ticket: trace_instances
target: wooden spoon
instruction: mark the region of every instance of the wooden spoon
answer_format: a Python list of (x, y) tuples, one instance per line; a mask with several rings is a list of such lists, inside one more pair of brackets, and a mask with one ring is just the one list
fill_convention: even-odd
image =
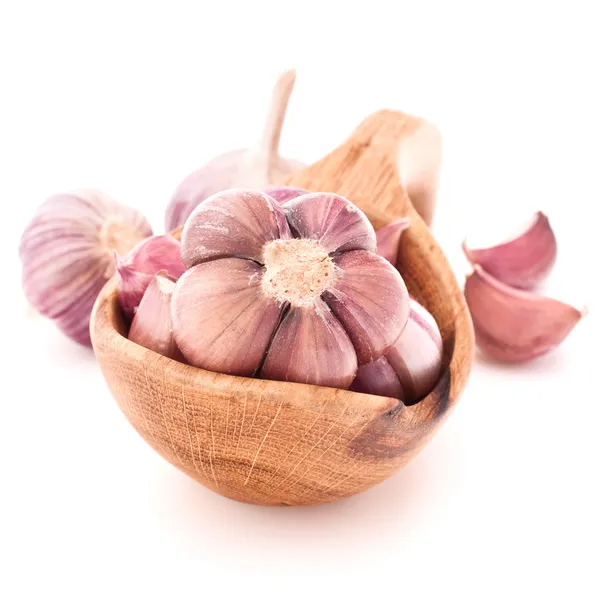
[[(393, 475), (427, 443), (456, 402), (469, 374), (473, 348), (472, 324), (464, 300), (446, 259), (408, 199), (397, 172), (398, 151), (411, 146), (402, 143), (425, 125), (418, 119), (395, 111), (380, 111), (367, 118), (344, 144), (315, 164), (289, 178), (287, 184), (312, 190), (335, 192), (348, 197), (362, 209), (377, 228), (399, 217), (410, 217), (411, 225), (402, 237), (397, 264), (412, 295), (434, 314), (444, 341), (443, 374), (432, 393), (410, 407), (395, 399), (318, 386), (237, 377), (209, 372), (165, 358), (127, 340), (115, 292), (115, 281), (109, 282), (96, 302), (91, 321), (92, 343), (106, 381), (121, 410), (140, 435), (168, 461), (213, 491), (236, 500), (266, 505), (311, 505), (328, 502), (359, 493)], [(427, 165), (421, 156), (422, 190), (433, 190), (428, 174), (437, 173), (437, 164)], [(430, 155), (433, 164), (440, 158), (435, 152)]]

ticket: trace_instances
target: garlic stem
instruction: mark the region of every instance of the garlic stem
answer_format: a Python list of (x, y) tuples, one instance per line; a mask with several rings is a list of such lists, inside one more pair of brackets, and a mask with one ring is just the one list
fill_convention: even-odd
[(295, 70), (289, 70), (280, 75), (274, 87), (271, 98), (271, 101), (263, 131), (257, 146), (257, 156), (265, 161), (266, 173), (266, 178), (269, 182), (274, 161), (279, 158), (279, 148), (282, 130), (290, 97), (294, 87), (296, 78), (296, 74)]

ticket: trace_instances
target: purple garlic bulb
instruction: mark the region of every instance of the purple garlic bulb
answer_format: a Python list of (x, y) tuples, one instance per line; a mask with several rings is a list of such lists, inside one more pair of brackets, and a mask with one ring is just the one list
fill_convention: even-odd
[(152, 234), (150, 225), (138, 211), (120, 204), (98, 191), (84, 190), (52, 196), (41, 205), (22, 235), (19, 252), (23, 267), (22, 284), (27, 299), (38, 312), (54, 320), (59, 329), (78, 343), (91, 347), (89, 323), (93, 305), (101, 289), (115, 271), (113, 253), (125, 254), (140, 241)]
[(408, 292), (398, 271), (387, 261), (376, 254), (376, 234), (363, 212), (343, 197), (326, 193), (312, 193), (299, 196), (281, 205), (264, 193), (247, 190), (230, 190), (216, 194), (197, 207), (184, 226), (181, 244), (182, 259), (188, 269), (176, 284), (171, 305), (174, 338), (190, 365), (222, 373), (343, 388), (350, 387), (359, 365), (377, 360), (391, 348), (405, 327), (409, 312)]
[(186, 177), (177, 188), (166, 210), (165, 221), (166, 231), (170, 231), (183, 225), (194, 209), (207, 198), (217, 192), (229, 189), (240, 188), (261, 190), (284, 177), (302, 169), (305, 165), (297, 161), (283, 158), (279, 155), (279, 146), (282, 129), (290, 96), (295, 82), (295, 71), (291, 70), (281, 75), (274, 88), (270, 107), (262, 135), (257, 145), (252, 148), (232, 151), (216, 157), (203, 166)]

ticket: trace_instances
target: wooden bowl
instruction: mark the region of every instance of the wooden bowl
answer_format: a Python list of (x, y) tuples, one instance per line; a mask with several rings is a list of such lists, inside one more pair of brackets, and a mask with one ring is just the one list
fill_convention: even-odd
[[(398, 266), (412, 295), (434, 314), (444, 341), (444, 370), (434, 390), (418, 403), (408, 407), (399, 400), (324, 387), (230, 376), (209, 372), (175, 362), (128, 341), (115, 294), (115, 281), (109, 282), (95, 304), (91, 325), (93, 346), (109, 388), (125, 416), (141, 436), (169, 462), (215, 492), (240, 501), (266, 505), (311, 505), (329, 502), (361, 492), (393, 475), (423, 448), (455, 404), (469, 374), (473, 348), (472, 326), (463, 296), (443, 254), (409, 200), (398, 176), (397, 153), (404, 148), (438, 143), (428, 126), (414, 117), (391, 111), (380, 111), (363, 122), (348, 141), (320, 161), (291, 177), (287, 183), (315, 191), (339, 192), (360, 206), (377, 228), (397, 218), (409, 215), (412, 224), (402, 237)], [(413, 188), (422, 193), (421, 200), (434, 193), (437, 165), (418, 160), (423, 182), (413, 178)], [(434, 147), (431, 161), (439, 160)]]

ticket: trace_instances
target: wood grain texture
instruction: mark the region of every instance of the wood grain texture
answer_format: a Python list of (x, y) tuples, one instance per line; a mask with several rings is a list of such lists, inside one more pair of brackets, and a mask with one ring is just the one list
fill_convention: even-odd
[[(285, 183), (315, 191), (327, 191), (342, 194), (361, 207), (377, 228), (397, 218), (409, 216), (412, 224), (402, 237), (398, 266), (412, 295), (428, 309), (437, 320), (444, 342), (444, 366), (442, 376), (433, 392), (412, 407), (393, 399), (316, 386), (236, 377), (208, 372), (167, 359), (128, 341), (115, 294), (115, 281), (109, 282), (96, 302), (91, 322), (92, 341), (106, 381), (125, 416), (144, 439), (168, 461), (213, 491), (237, 500), (266, 505), (310, 505), (328, 502), (361, 492), (391, 476), (416, 455), (436, 431), (458, 399), (470, 371), (473, 348), (472, 326), (463, 296), (443, 254), (409, 200), (398, 176), (398, 153), (404, 139), (416, 133), (424, 122), (400, 112), (381, 111), (364, 120), (348, 141), (320, 161), (289, 178)], [(438, 165), (427, 165), (421, 159), (422, 172), (436, 173)], [(439, 158), (432, 152), (433, 163)], [(425, 181), (422, 190), (432, 183)]]

